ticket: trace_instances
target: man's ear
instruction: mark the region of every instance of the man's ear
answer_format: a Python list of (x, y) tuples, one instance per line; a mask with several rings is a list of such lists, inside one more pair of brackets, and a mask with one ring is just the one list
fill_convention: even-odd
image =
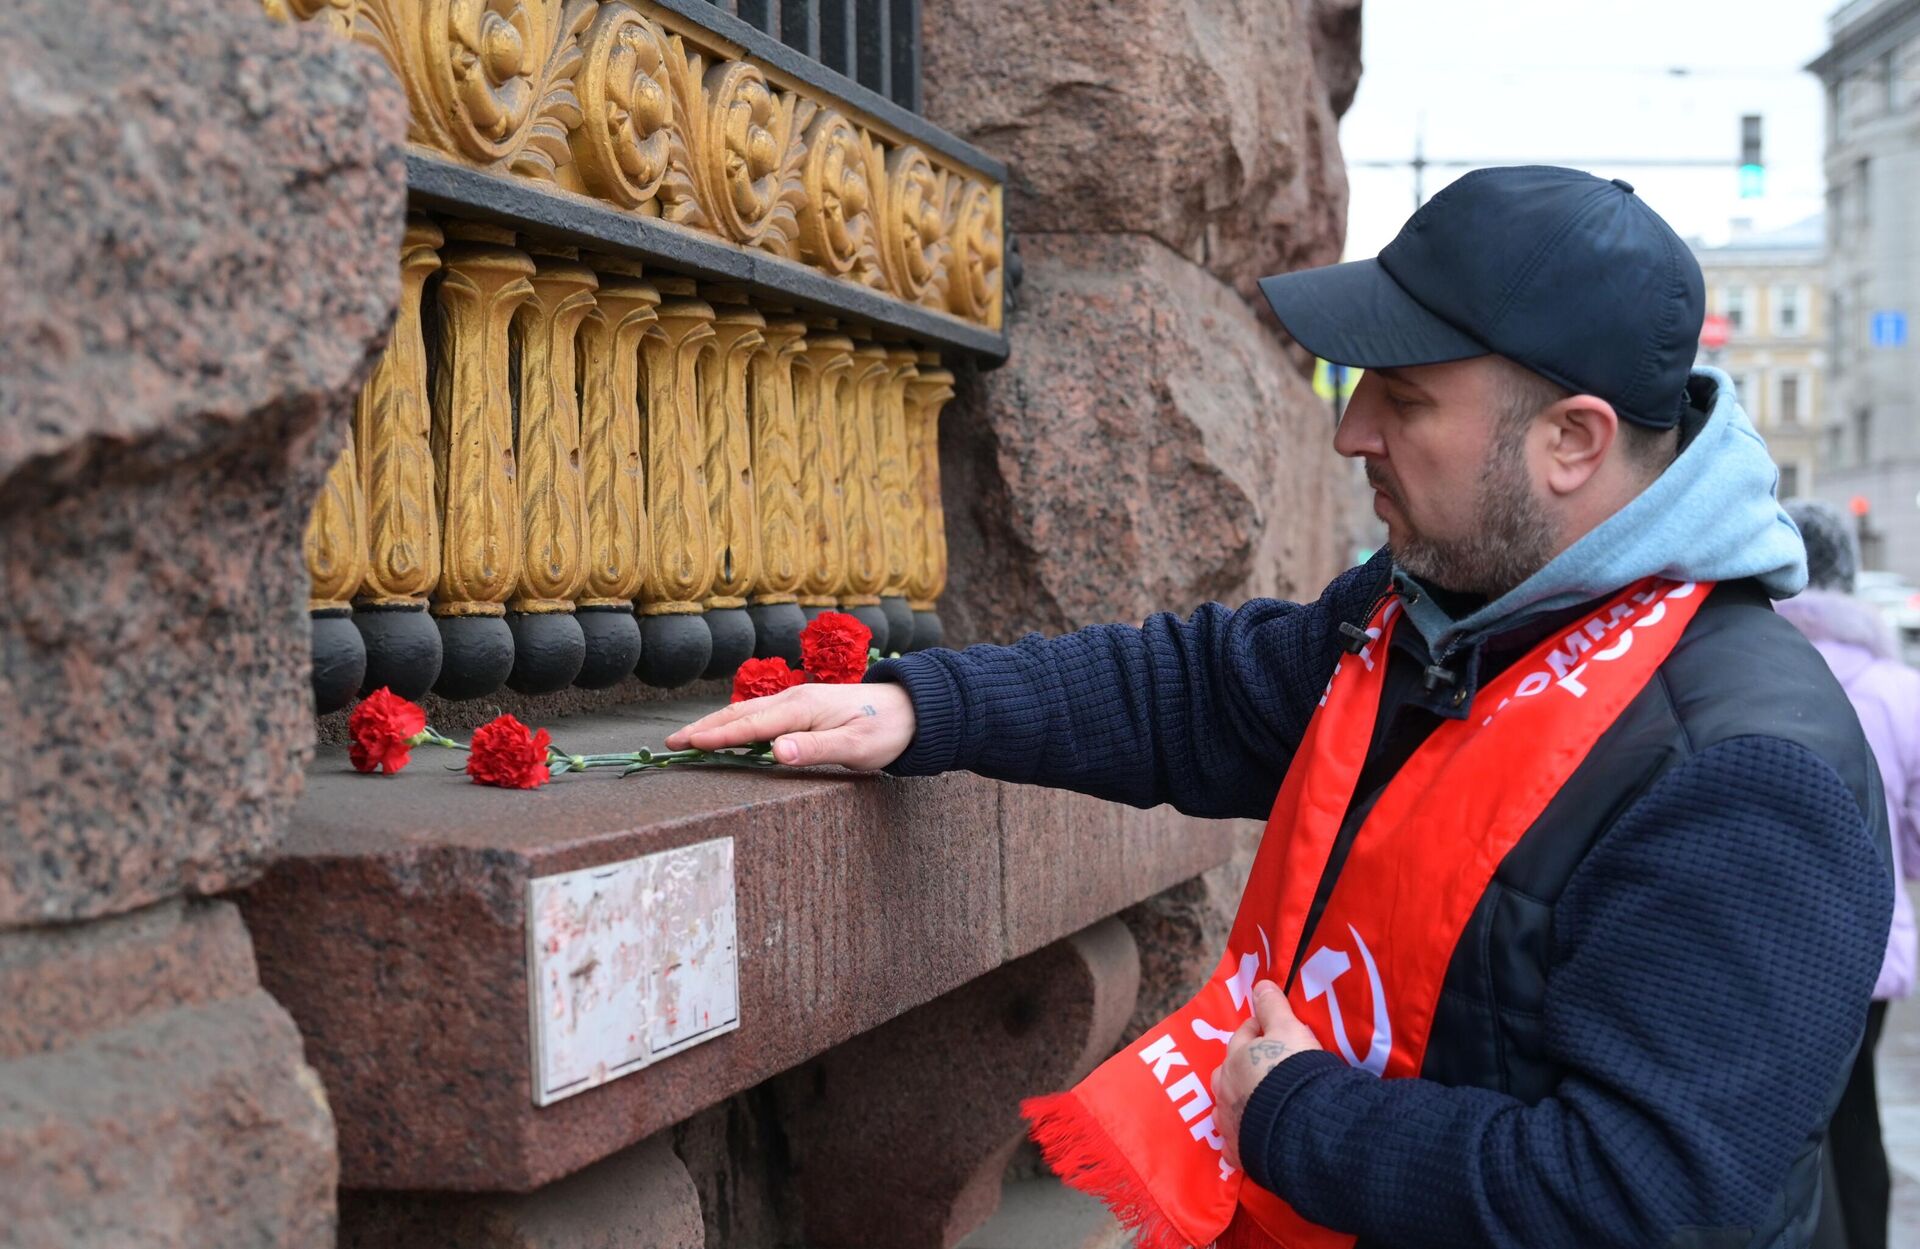
[(1546, 429), (1544, 486), (1554, 494), (1565, 496), (1576, 492), (1592, 480), (1605, 463), (1619, 436), (1619, 419), (1613, 407), (1605, 400), (1592, 395), (1578, 394), (1557, 402), (1546, 409), (1541, 417)]

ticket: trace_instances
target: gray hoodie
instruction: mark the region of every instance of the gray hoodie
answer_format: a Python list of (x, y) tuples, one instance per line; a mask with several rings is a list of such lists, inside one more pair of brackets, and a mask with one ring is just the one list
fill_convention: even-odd
[(1689, 388), (1696, 404), (1710, 404), (1672, 464), (1637, 497), (1508, 593), (1456, 621), (1426, 593), (1405, 602), (1407, 615), (1438, 657), (1532, 617), (1572, 607), (1621, 589), (1651, 575), (1689, 581), (1724, 581), (1756, 577), (1771, 597), (1782, 600), (1801, 592), (1807, 581), (1805, 549), (1797, 529), (1775, 499), (1778, 474), (1763, 441), (1741, 407), (1730, 377), (1716, 368), (1696, 368)]

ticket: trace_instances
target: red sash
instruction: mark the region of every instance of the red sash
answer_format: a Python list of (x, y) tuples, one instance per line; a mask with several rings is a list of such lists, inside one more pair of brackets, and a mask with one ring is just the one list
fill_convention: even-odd
[[(1349, 1064), (1391, 1079), (1419, 1074), (1445, 973), (1460, 936), (1501, 861), (1669, 653), (1711, 587), (1647, 579), (1549, 640), (1480, 689), (1472, 718), (1437, 727), (1387, 785), (1355, 837), (1287, 997), (1296, 1016)], [(1344, 1249), (1354, 1238), (1310, 1223), (1226, 1163), (1212, 1113), (1211, 1082), (1232, 1032), (1250, 1015), (1253, 982), (1286, 976), (1372, 739), (1399, 600), (1390, 598), (1369, 624), (1370, 644), (1339, 662), (1279, 792), (1221, 962), (1197, 996), (1068, 1092), (1027, 1102), (1023, 1110), (1048, 1161), (1067, 1183), (1101, 1198), (1137, 1235), (1137, 1249), (1179, 1249), (1216, 1243), (1251, 1249)]]

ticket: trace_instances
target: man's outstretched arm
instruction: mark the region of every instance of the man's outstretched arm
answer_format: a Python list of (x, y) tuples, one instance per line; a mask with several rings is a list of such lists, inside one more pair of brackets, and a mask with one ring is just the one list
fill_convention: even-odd
[(862, 687), (804, 686), (719, 712), (670, 737), (669, 744), (711, 747), (776, 738), (776, 757), (787, 763), (836, 763), (912, 776), (964, 769), (1000, 779), (1068, 788), (1146, 808), (1168, 801), (1190, 814), (1264, 817), (1338, 656), (1339, 624), (1363, 618), (1386, 579), (1385, 556), (1335, 580), (1317, 601), (1305, 605), (1258, 599), (1235, 611), (1209, 604), (1185, 620), (1163, 613), (1138, 626), (1096, 626), (1054, 639), (1032, 635), (1014, 645), (921, 652), (876, 666)]
[(1498, 1092), (1415, 1079), (1382, 1080), (1320, 1052), (1296, 1052), (1260, 1078), (1245, 1106), (1237, 1138), (1248, 1175), (1324, 1226), (1407, 1247), (1664, 1246), (1680, 1228), (1744, 1227), (1762, 1219), (1808, 1133), (1823, 1120), (1857, 1043), (1883, 951), (1892, 902), (1886, 868), (1851, 793), (1829, 766), (1798, 744), (1754, 736), (1718, 744), (1662, 776), (1597, 845), (1554, 908), (1556, 961), (1548, 987), (1545, 1038), (1552, 1058), (1568, 1071), (1555, 1095), (1530, 1105)]

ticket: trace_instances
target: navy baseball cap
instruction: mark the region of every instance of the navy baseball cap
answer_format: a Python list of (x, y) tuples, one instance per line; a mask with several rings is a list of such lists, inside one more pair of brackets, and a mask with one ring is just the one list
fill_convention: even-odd
[(1689, 248), (1627, 183), (1553, 165), (1479, 169), (1448, 185), (1417, 211), (1377, 258), (1263, 278), (1260, 287), (1291, 337), (1329, 362), (1363, 368), (1411, 366), (1499, 354), (1571, 390), (1605, 398), (1623, 418), (1654, 429), (1675, 427), (1687, 405), (1686, 387), (1705, 311), (1703, 275)]

